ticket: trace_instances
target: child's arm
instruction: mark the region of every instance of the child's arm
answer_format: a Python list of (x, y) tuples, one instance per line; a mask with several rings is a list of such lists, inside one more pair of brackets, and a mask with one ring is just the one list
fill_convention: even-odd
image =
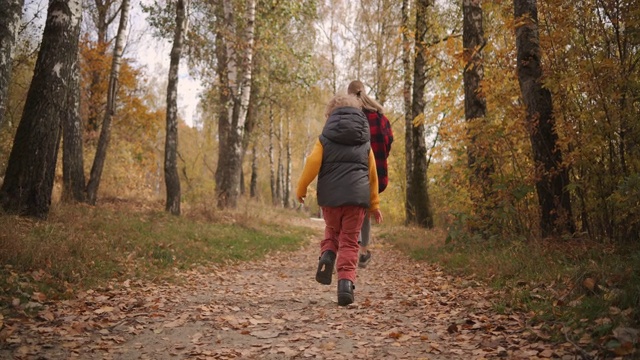
[(370, 150), (369, 155), (369, 165), (370, 199), (370, 206), (369, 211), (374, 217), (377, 223), (382, 223), (382, 214), (379, 208), (378, 178), (373, 150)]
[(306, 159), (305, 165), (302, 173), (299, 180), (296, 193), (297, 198), (300, 203), (304, 203), (304, 199), (307, 193), (307, 188), (314, 179), (315, 179), (319, 172), (322, 163), (323, 149), (322, 145), (318, 139), (314, 145), (314, 146), (310, 155)]

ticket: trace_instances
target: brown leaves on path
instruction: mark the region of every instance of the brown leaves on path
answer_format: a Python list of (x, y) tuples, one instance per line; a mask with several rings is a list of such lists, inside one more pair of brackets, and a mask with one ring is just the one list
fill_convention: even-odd
[(107, 287), (79, 294), (74, 300), (53, 302), (38, 298), (37, 316), (18, 319), (0, 318), (0, 358), (35, 359), (41, 358), (54, 359), (80, 358), (85, 359), (259, 359), (469, 359), (502, 358), (514, 359), (559, 358), (573, 359), (575, 350), (571, 344), (554, 345), (547, 343), (527, 329), (524, 314), (498, 315), (492, 311), (493, 293), (477, 282), (448, 276), (435, 266), (414, 262), (385, 244), (378, 243), (373, 246), (373, 260), (366, 269), (359, 269), (355, 293), (356, 302), (348, 307), (338, 307), (336, 297), (336, 285), (324, 286), (315, 282), (314, 278), (319, 249), (317, 239), (297, 252), (273, 254), (260, 261), (225, 267), (211, 267), (176, 273), (180, 284), (154, 284), (132, 281), (111, 284)]

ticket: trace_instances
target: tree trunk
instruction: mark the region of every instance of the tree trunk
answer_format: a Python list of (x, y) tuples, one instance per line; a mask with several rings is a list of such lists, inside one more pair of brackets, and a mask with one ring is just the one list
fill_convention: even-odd
[(542, 86), (541, 50), (539, 43), (537, 5), (535, 0), (514, 0), (514, 14), (516, 22), (517, 71), (519, 83), (527, 113), (527, 125), (531, 142), (536, 176), (536, 186), (541, 214), (540, 225), (543, 237), (557, 234), (572, 233), (576, 230), (572, 215), (569, 193), (565, 189), (569, 183), (568, 170), (563, 164), (561, 151), (558, 146), (558, 137), (555, 131), (555, 121), (552, 111), (552, 100), (550, 91)]
[(471, 171), (470, 184), (470, 191), (479, 225), (485, 227), (489, 225), (490, 211), (494, 207), (490, 204), (493, 200), (492, 185), (492, 175), (494, 171), (494, 166), (488, 149), (489, 141), (481, 139), (482, 135), (486, 133), (486, 101), (481, 86), (483, 79), (483, 62), (482, 49), (485, 44), (483, 28), (483, 13), (480, 0), (463, 0), (463, 52), (465, 64), (463, 76), (464, 80), (465, 108), (465, 119), (467, 123), (468, 147), (467, 145), (468, 166)]
[(170, 58), (170, 63), (167, 90), (166, 136), (165, 145), (165, 159), (164, 163), (166, 194), (166, 203), (165, 210), (169, 212), (173, 215), (180, 215), (181, 190), (180, 185), (180, 179), (177, 167), (178, 137), (178, 118), (177, 114), (178, 108), (177, 104), (178, 76), (180, 60), (182, 53), (184, 34), (187, 22), (186, 14), (186, 5), (184, 0), (178, 0), (176, 7), (176, 21), (174, 37)]
[(252, 149), (252, 159), (250, 185), (250, 197), (253, 198), (257, 198), (257, 189), (258, 171), (257, 156), (255, 142)]
[(83, 144), (83, 134), (82, 121), (79, 114), (80, 102), (80, 86), (79, 53), (75, 52), (75, 60), (69, 82), (68, 104), (66, 118), (62, 119), (63, 153), (63, 157), (62, 161), (63, 171), (62, 201), (67, 202), (86, 202), (86, 197), (85, 189), (86, 181), (84, 171)]
[(277, 203), (279, 207), (282, 207), (284, 203), (284, 177), (283, 154), (283, 123), (281, 118), (278, 127), (278, 132), (276, 137), (278, 142), (277, 146), (278, 150), (277, 168), (276, 185), (276, 191)]
[(290, 120), (291, 119), (287, 118), (287, 127), (286, 150), (286, 169), (284, 185), (284, 207), (287, 208), (292, 207), (291, 194), (291, 186), (292, 164), (291, 137), (292, 137)]
[[(254, 81), (254, 86), (251, 87), (250, 92), (250, 96), (242, 142), (242, 154), (240, 163), (243, 164), (252, 136), (253, 129), (257, 121), (257, 112), (258, 102), (257, 100), (260, 96), (260, 89)], [(241, 166), (240, 194), (244, 196), (245, 194), (245, 182), (244, 171)], [(256, 69), (258, 59), (254, 57), (253, 63), (253, 68)], [(252, 159), (252, 165), (254, 160)]]
[(0, 205), (8, 212), (41, 218), (45, 218), (49, 212), (61, 131), (62, 117), (66, 116), (69, 98), (70, 84), (77, 52), (82, 8), (80, 0), (50, 0), (43, 36), (31, 83), (20, 123), (18, 127), (9, 159), (4, 182), (0, 190)]
[(273, 145), (273, 128), (274, 124), (273, 117), (273, 110), (269, 106), (269, 182), (271, 189), (271, 203), (275, 206), (278, 202), (278, 198), (276, 194), (276, 172), (275, 149)]
[(413, 85), (412, 114), (411, 118), (416, 122), (412, 124), (411, 146), (412, 150), (412, 165), (411, 172), (407, 174), (407, 191), (406, 202), (407, 222), (429, 228), (433, 228), (433, 217), (428, 193), (426, 133), (424, 121), (419, 119), (424, 117), (425, 100), (424, 94), (427, 81), (426, 72), (426, 58), (425, 51), (428, 28), (427, 19), (427, 10), (431, 5), (430, 0), (417, 0), (416, 5), (416, 24), (415, 55)]
[[(402, 19), (403, 29), (402, 33), (403, 45), (402, 49), (403, 77), (403, 95), (405, 126), (405, 178), (406, 176), (405, 192), (408, 196), (408, 191), (411, 179), (409, 175), (413, 170), (413, 151), (412, 144), (413, 128), (412, 121), (413, 119), (411, 110), (412, 108), (412, 100), (411, 96), (412, 86), (412, 46), (410, 34), (410, 26), (409, 22), (410, 16), (410, 0), (403, 0), (402, 5)], [(409, 219), (409, 208), (405, 202), (406, 219)]]
[[(249, 104), (251, 89), (252, 76), (255, 9), (255, 0), (251, 0), (247, 5), (246, 22), (243, 35), (239, 36), (243, 41), (239, 44), (235, 44), (228, 38), (222, 38), (226, 46), (228, 82), (221, 84), (226, 88), (221, 91), (227, 91), (231, 94), (232, 106), (228, 134), (224, 136), (227, 142), (226, 147), (221, 143), (219, 151), (219, 158), (226, 160), (217, 162), (221, 176), (217, 178), (217, 201), (219, 208), (237, 208), (242, 167), (243, 143), (243, 137)], [(224, 16), (225, 29), (227, 34), (236, 34), (239, 27), (234, 26), (232, 0), (223, 0), (222, 5)], [(234, 53), (241, 46), (241, 53)]]
[(110, 141), (112, 116), (115, 114), (117, 85), (121, 61), (122, 54), (124, 46), (126, 28), (129, 14), (129, 0), (123, 0), (120, 13), (120, 21), (116, 37), (116, 41), (112, 58), (112, 65), (110, 75), (106, 108), (99, 139), (94, 160), (90, 174), (90, 178), (87, 187), (87, 196), (88, 202), (92, 205), (96, 205), (97, 194), (106, 157), (108, 145)]
[(22, 11), (24, 0), (0, 0), (0, 129), (2, 129), (4, 122), (4, 116), (6, 111), (8, 90), (12, 71), (13, 54), (18, 28), (21, 21)]
[(119, 11), (112, 11), (113, 6), (117, 0), (94, 0), (93, 4), (95, 7), (92, 12), (90, 18), (94, 19), (94, 23), (96, 34), (96, 39), (95, 43), (97, 55), (88, 66), (91, 72), (91, 80), (88, 89), (89, 96), (88, 105), (89, 112), (87, 122), (88, 129), (93, 132), (100, 128), (99, 120), (104, 110), (105, 100), (101, 84), (103, 80), (103, 73), (99, 70), (106, 66), (101, 63), (105, 56), (109, 41), (107, 37), (109, 27), (113, 22)]
[(229, 82), (229, 68), (228, 64), (230, 55), (227, 50), (226, 42), (229, 42), (225, 38), (229, 32), (228, 28), (231, 26), (226, 23), (224, 8), (222, 2), (218, 2), (216, 6), (216, 16), (221, 20), (218, 22), (216, 36), (216, 53), (218, 81), (220, 85), (218, 111), (218, 139), (219, 143), (218, 150), (218, 160), (215, 173), (216, 191), (219, 205), (220, 201), (221, 191), (228, 187), (223, 183), (227, 180), (228, 158), (225, 153), (229, 144), (229, 138), (231, 130), (232, 104), (231, 90), (226, 87)]

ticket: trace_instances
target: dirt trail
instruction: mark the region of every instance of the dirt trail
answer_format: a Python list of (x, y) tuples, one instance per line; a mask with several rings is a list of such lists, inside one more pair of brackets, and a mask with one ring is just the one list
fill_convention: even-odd
[(446, 275), (436, 267), (412, 261), (383, 243), (375, 243), (372, 249), (374, 258), (367, 268), (358, 271), (354, 304), (344, 307), (337, 306), (335, 281), (331, 286), (319, 285), (314, 279), (318, 255), (318, 238), (299, 251), (274, 254), (261, 261), (175, 273), (182, 283), (157, 285), (139, 282), (114, 283), (108, 288), (80, 294), (76, 300), (47, 303), (36, 319), (6, 320), (0, 336), (0, 358), (35, 359), (293, 359), (471, 359), (494, 358), (523, 359), (550, 358), (575, 359), (571, 345), (556, 346), (535, 340), (535, 329), (526, 329), (524, 315), (497, 315), (490, 310), (494, 295), (479, 283)]

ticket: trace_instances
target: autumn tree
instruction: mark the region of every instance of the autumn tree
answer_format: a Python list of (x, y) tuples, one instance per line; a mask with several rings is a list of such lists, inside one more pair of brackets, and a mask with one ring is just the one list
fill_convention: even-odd
[(638, 238), (640, 231), (640, 219), (636, 205), (640, 197), (634, 189), (638, 187), (640, 163), (640, 127), (637, 120), (640, 115), (637, 93), (640, 82), (640, 38), (637, 30), (640, 23), (640, 4), (637, 0), (609, 1), (605, 0), (567, 3), (555, 0), (539, 3), (540, 23), (540, 42), (545, 52), (545, 84), (553, 94), (556, 128), (565, 161), (571, 161), (569, 191), (572, 195), (572, 205), (579, 230), (595, 239), (601, 238), (616, 241), (627, 241)]
[(529, 132), (536, 176), (536, 188), (540, 209), (541, 218), (540, 225), (543, 237), (555, 234), (571, 233), (575, 231), (575, 227), (572, 214), (570, 197), (567, 187), (569, 183), (568, 170), (563, 161), (561, 150), (558, 145), (558, 136), (556, 132), (551, 93), (542, 83), (541, 51), (539, 38), (537, 6), (536, 1), (524, 0), (514, 0), (514, 15), (516, 19), (517, 74), (527, 114), (527, 127)]
[(428, 10), (432, 3), (428, 0), (417, 0), (416, 5), (416, 18), (414, 48), (412, 100), (410, 119), (412, 119), (411, 124), (407, 124), (411, 130), (411, 162), (407, 167), (406, 180), (407, 184), (406, 195), (406, 214), (407, 222), (430, 228), (434, 226), (432, 210), (428, 193), (426, 136), (425, 127), (425, 89), (427, 81), (427, 62), (426, 58), (428, 28)]
[(94, 205), (96, 204), (98, 188), (100, 183), (111, 135), (111, 130), (112, 118), (115, 113), (116, 108), (118, 80), (121, 63), (121, 58), (124, 46), (127, 25), (129, 13), (130, 0), (123, 0), (120, 11), (120, 20), (114, 48), (112, 56), (112, 62), (109, 79), (109, 84), (107, 94), (107, 102), (97, 147), (87, 186), (87, 199), (90, 204)]
[(108, 48), (112, 41), (109, 34), (109, 29), (121, 12), (121, 7), (122, 1), (116, 0), (94, 0), (86, 2), (87, 19), (91, 21), (92, 25), (86, 32), (87, 38), (85, 41), (86, 45), (90, 46), (90, 50), (93, 55), (87, 59), (85, 71), (90, 72), (89, 82), (86, 88), (87, 90), (86, 104), (88, 111), (86, 120), (87, 130), (91, 132), (96, 132), (100, 129), (101, 123), (104, 118), (105, 104), (107, 100), (107, 84), (104, 80), (108, 71), (108, 67), (109, 63), (104, 61), (107, 60)]
[(468, 143), (467, 149), (468, 163), (472, 174), (470, 179), (471, 195), (479, 218), (479, 222), (487, 226), (490, 215), (492, 196), (492, 175), (494, 171), (494, 166), (489, 152), (490, 144), (483, 136), (487, 129), (486, 110), (487, 106), (483, 88), (484, 67), (482, 52), (485, 44), (483, 25), (483, 12), (480, 0), (463, 0), (462, 6), (463, 16), (463, 43), (464, 65), (463, 73), (464, 81), (464, 104), (465, 118), (467, 123)]
[(170, 57), (169, 76), (167, 90), (166, 140), (165, 141), (165, 180), (167, 196), (166, 199), (166, 210), (175, 215), (180, 215), (180, 180), (177, 168), (178, 133), (177, 104), (177, 96), (178, 74), (180, 59), (182, 54), (183, 40), (187, 22), (186, 11), (187, 6), (183, 0), (178, 0), (176, 6), (175, 33)]
[(67, 110), (70, 94), (69, 83), (73, 84), (72, 78), (77, 57), (82, 4), (77, 0), (50, 0), (42, 41), (21, 121), (18, 127), (7, 168), (4, 182), (0, 190), (0, 204), (6, 211), (41, 218), (46, 217), (49, 211), (63, 118), (68, 115)]

